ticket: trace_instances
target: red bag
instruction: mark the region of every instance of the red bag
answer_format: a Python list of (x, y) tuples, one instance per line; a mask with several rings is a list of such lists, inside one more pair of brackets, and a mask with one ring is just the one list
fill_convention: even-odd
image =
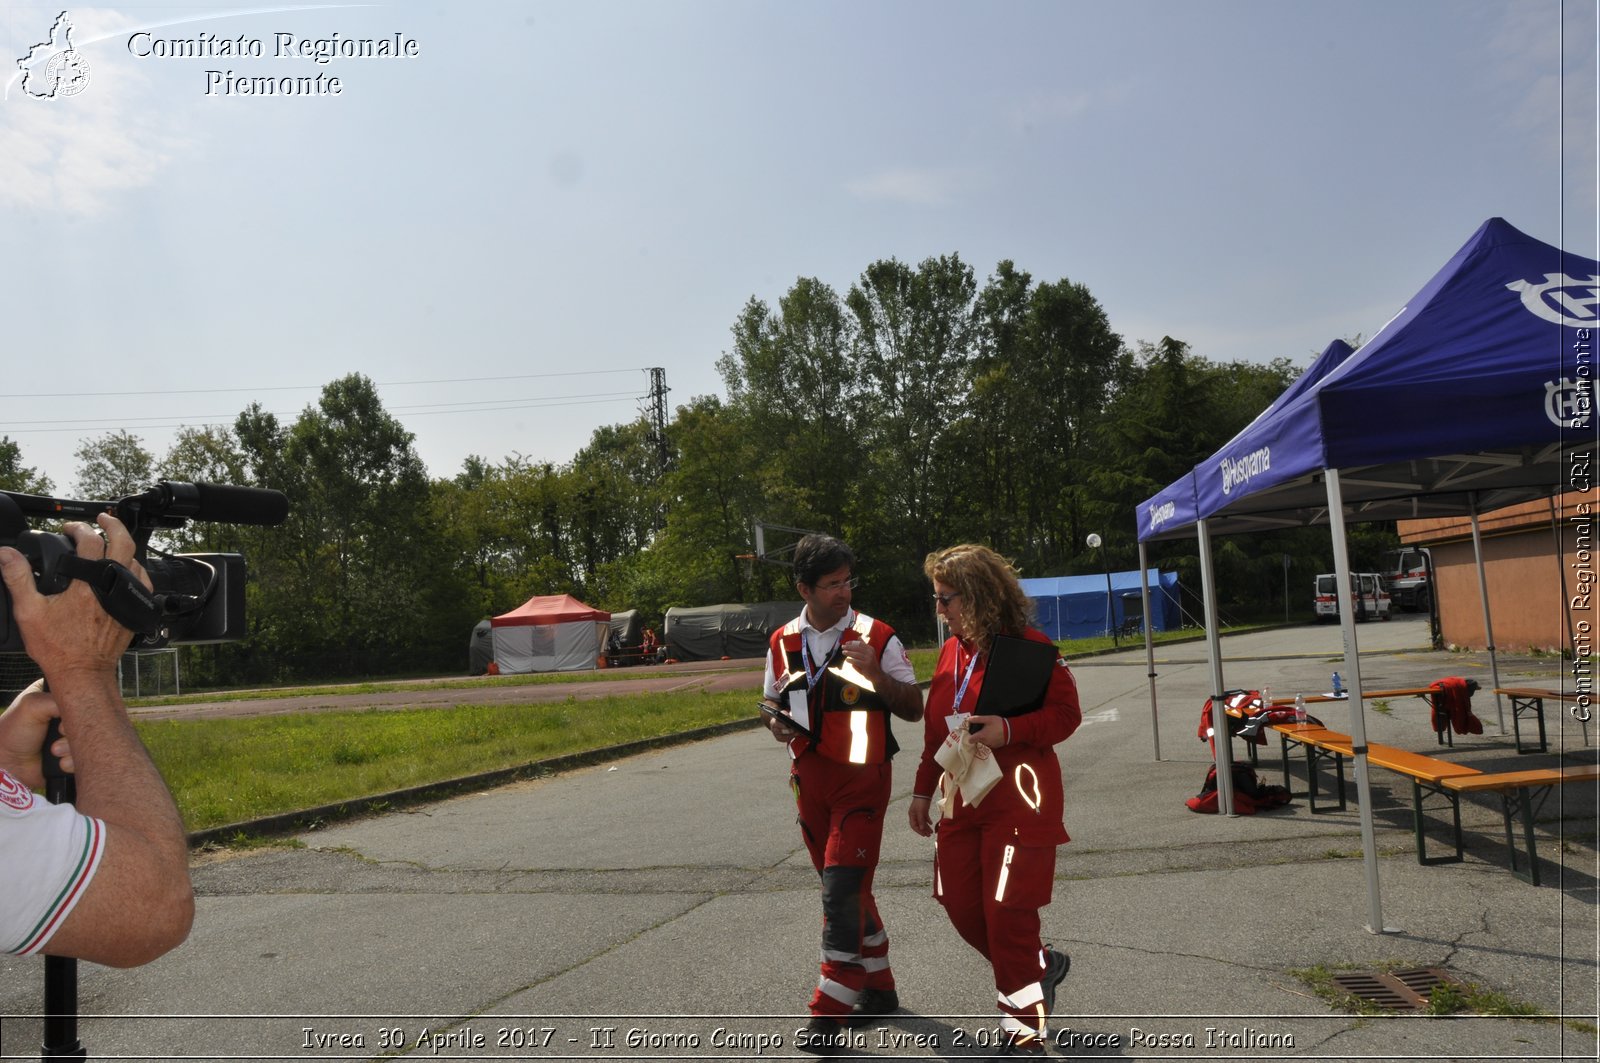
[[(1249, 764), (1232, 764), (1234, 812), (1241, 815), (1251, 815), (1261, 811), (1284, 806), (1291, 800), (1290, 791), (1281, 786), (1262, 784)], [(1209, 768), (1200, 794), (1185, 801), (1193, 812), (1215, 815), (1218, 811), (1218, 801), (1215, 765)]]

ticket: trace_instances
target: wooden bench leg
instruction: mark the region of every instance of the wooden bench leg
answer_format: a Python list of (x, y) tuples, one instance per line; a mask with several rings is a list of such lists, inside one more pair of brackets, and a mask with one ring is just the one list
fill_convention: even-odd
[[(1464, 858), (1464, 848), (1461, 824), (1459, 795), (1436, 786), (1425, 786), (1419, 779), (1413, 779), (1413, 818), (1418, 860), (1419, 864), (1426, 865), (1461, 862)], [(1429, 795), (1444, 796), (1451, 804), (1455, 852), (1453, 856), (1431, 857), (1426, 856), (1424, 801), (1425, 792)]]

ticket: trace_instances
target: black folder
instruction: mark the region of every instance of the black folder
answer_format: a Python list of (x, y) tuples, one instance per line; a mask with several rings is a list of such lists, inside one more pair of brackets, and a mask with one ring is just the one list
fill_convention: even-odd
[(804, 726), (785, 710), (775, 708), (763, 701), (759, 707), (763, 714), (777, 719), (803, 736), (809, 738), (813, 736), (810, 728)]
[(992, 640), (989, 656), (974, 714), (1012, 717), (1036, 710), (1042, 706), (1058, 657), (1058, 651), (1053, 643), (997, 634)]

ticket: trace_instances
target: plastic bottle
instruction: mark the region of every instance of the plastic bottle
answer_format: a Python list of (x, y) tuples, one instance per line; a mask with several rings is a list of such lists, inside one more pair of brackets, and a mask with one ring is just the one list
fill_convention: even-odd
[(1303, 724), (1307, 722), (1307, 713), (1303, 694), (1297, 694), (1295, 699), (1294, 708), (1294, 719), (1297, 724)]
[(1332, 673), (1332, 694), (1336, 697), (1340, 697), (1344, 696), (1341, 678), (1338, 672), (1336, 671)]
[(1269, 687), (1262, 687), (1259, 692), (1259, 696), (1261, 701), (1261, 707), (1263, 711), (1270, 710), (1273, 706), (1272, 694)]

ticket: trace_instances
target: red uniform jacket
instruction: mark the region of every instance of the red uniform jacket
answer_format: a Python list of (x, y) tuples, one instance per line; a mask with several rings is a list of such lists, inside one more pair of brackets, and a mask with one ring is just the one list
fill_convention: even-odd
[[(1064, 661), (1059, 659), (1040, 709), (1008, 719), (1011, 741), (993, 752), (1004, 776), (974, 809), (957, 797), (953, 827), (1007, 825), (1023, 845), (1057, 845), (1069, 840), (1063, 824), (1064, 809), (1060, 765), (1052, 746), (1070, 736), (1081, 723), (1082, 715), (1075, 683)], [(946, 719), (957, 710), (954, 701), (970, 659), (971, 646), (954, 637), (945, 642), (927, 696), (925, 716), (925, 744), (912, 793), (937, 799), (941, 768), (933, 758), (951, 731)], [(977, 662), (962, 698), (962, 708), (969, 713), (976, 704), (987, 665), (987, 656)], [(1050, 642), (1042, 632), (1029, 628), (1024, 635), (1036, 641)]]

